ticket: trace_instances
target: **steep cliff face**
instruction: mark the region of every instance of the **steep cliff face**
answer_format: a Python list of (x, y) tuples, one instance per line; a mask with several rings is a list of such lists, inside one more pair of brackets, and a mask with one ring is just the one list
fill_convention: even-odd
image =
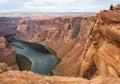
[[(46, 43), (48, 46), (56, 51), (58, 56), (62, 58), (62, 61), (57, 67), (54, 71), (54, 75), (69, 76), (77, 76), (77, 75), (79, 71), (79, 64), (77, 63), (77, 59), (78, 60), (80, 55), (82, 54), (84, 47), (84, 43), (86, 40), (87, 34), (86, 34), (88, 31), (90, 26), (94, 21), (94, 17), (90, 16), (92, 17), (76, 17), (68, 18), (64, 20), (61, 27), (60, 26), (60, 30), (54, 30), (59, 33), (57, 33), (56, 32), (56, 37), (55, 35), (52, 40), (50, 39), (49, 41), (47, 38)], [(53, 33), (51, 30), (51, 34), (54, 34), (55, 34), (55, 33)], [(52, 37), (53, 36), (49, 37), (52, 38)]]
[(80, 60), (80, 75), (85, 78), (91, 78), (100, 75), (108, 77), (119, 77), (120, 75), (120, 62), (119, 64), (120, 56), (120, 37), (119, 39), (120, 31), (119, 33), (120, 25), (120, 9), (118, 9), (120, 6), (117, 6), (117, 10), (116, 7), (113, 11), (109, 10), (106, 10), (102, 11), (96, 15), (96, 20), (94, 24), (92, 26), (89, 32), (88, 39), (87, 39), (85, 48)]
[(0, 63), (6, 63), (10, 68), (11, 66), (11, 69), (16, 70), (20, 69), (19, 68), (16, 61), (16, 55), (13, 47), (7, 43), (6, 39), (0, 36)]
[[(85, 42), (86, 36), (86, 34), (85, 34), (88, 30), (88, 29), (90, 26), (94, 21), (94, 16), (79, 16), (77, 17), (73, 16), (75, 17), (64, 18), (61, 22), (61, 23), (58, 27), (58, 28), (53, 31), (49, 31), (47, 40), (52, 40), (61, 39), (65, 41), (71, 40), (72, 39), (77, 38), (82, 41)], [(54, 33), (55, 31), (55, 35)]]
[(18, 25), (17, 32), (17, 37), (22, 37), (23, 39), (35, 41), (41, 41), (46, 39), (48, 31), (51, 30), (57, 29), (62, 20), (62, 18), (57, 17), (59, 18), (47, 19), (42, 19), (44, 20), (39, 19), (35, 19), (31, 17), (32, 18), (26, 19), (21, 20), (20, 24)]
[(16, 17), (0, 17), (0, 35), (4, 36), (7, 35), (16, 33), (16, 31), (20, 18)]
[(94, 16), (75, 16), (73, 17), (59, 17), (51, 19), (45, 20), (37, 20), (31, 19), (27, 20), (23, 20), (20, 24), (17, 29), (17, 37), (25, 40), (42, 42), (44, 45), (48, 46), (54, 50), (56, 53), (57, 51), (57, 56), (61, 57), (62, 59), (61, 63), (56, 68), (54, 71), (54, 75), (69, 76), (77, 76), (77, 75), (79, 72), (79, 64), (76, 62), (81, 54), (82, 53), (84, 44), (86, 40), (87, 34), (86, 34), (88, 31), (90, 26), (94, 21)]

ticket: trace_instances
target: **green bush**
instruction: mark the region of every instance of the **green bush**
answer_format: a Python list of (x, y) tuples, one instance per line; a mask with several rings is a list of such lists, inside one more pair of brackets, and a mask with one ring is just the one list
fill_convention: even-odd
[(31, 68), (31, 66), (32, 62), (26, 57), (22, 55), (18, 54), (17, 55), (17, 60), (19, 67), (20, 70), (22, 71), (26, 70), (30, 70)]

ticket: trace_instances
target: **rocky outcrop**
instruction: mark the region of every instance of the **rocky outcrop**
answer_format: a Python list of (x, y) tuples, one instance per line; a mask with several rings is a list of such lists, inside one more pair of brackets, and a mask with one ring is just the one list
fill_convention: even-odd
[(120, 12), (120, 4), (116, 4), (118, 5), (114, 7), (114, 11), (115, 10)]
[(4, 63), (0, 63), (0, 73), (6, 72), (7, 71), (11, 69), (7, 66), (8, 65)]
[[(23, 72), (19, 71), (7, 71), (3, 73), (0, 73), (0, 83), (3, 84), (119, 84), (120, 80), (119, 78), (107, 78), (100, 76), (95, 78), (91, 80), (84, 79), (79, 77), (63, 77), (55, 76), (49, 77), (51, 76), (46, 76), (38, 74), (32, 73), (34, 72), (26, 71), (21, 71)], [(4, 64), (0, 64), (0, 66), (2, 65)], [(4, 69), (6, 67), (5, 65)], [(1, 66), (0, 68), (1, 70)]]
[(120, 25), (120, 11), (116, 9), (112, 11), (110, 10), (106, 10), (102, 11), (96, 15), (96, 20), (94, 24), (92, 26), (89, 32), (88, 38), (86, 42), (84, 51), (82, 55), (81, 57), (80, 55), (80, 75), (85, 78), (91, 78), (100, 75), (107, 77), (115, 77), (115, 78), (120, 76), (120, 62), (119, 64), (120, 56), (120, 37), (119, 39), (120, 31), (119, 33)]
[(57, 51), (57, 56), (61, 57), (62, 59), (61, 63), (56, 68), (54, 71), (54, 75), (69, 76), (77, 76), (77, 75), (79, 72), (79, 65), (77, 62), (77, 61), (83, 50), (85, 41), (86, 41), (87, 35), (86, 33), (88, 32), (90, 26), (94, 21), (94, 16), (72, 16), (70, 17), (58, 17), (51, 19), (44, 20), (34, 19), (29, 19), (21, 21), (17, 29), (17, 37), (22, 39), (24, 40), (35, 41), (40, 42), (47, 46), (48, 46), (54, 50), (56, 53)]
[(16, 29), (19, 23), (20, 18), (18, 17), (0, 17), (0, 35), (3, 36), (16, 33)]
[(16, 71), (10, 71), (0, 74), (0, 80), (1, 84), (9, 84), (7, 83), (12, 84), (84, 84), (82, 83), (87, 84), (88, 84), (89, 81), (85, 79), (80, 78), (76, 78), (70, 77), (72, 78), (64, 77), (49, 77), (36, 74), (32, 72), (22, 71), (24, 72)]
[(16, 70), (20, 69), (19, 68), (16, 61), (16, 54), (14, 48), (9, 44), (8, 43), (5, 38), (4, 38), (0, 36), (0, 63), (5, 63), (10, 67), (12, 68), (10, 69)]

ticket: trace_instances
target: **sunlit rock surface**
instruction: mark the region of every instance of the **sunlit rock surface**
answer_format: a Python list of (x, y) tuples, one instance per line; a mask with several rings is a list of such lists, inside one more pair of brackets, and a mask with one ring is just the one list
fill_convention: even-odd
[[(32, 73), (34, 72), (26, 71), (21, 71), (23, 72), (19, 71), (5, 71), (7, 72), (0, 73), (0, 83), (3, 84), (118, 84), (120, 83), (120, 79), (118, 78), (108, 78), (100, 76), (95, 78), (91, 80), (84, 79), (79, 77), (63, 77), (55, 76), (49, 77), (51, 76), (46, 76), (38, 74)], [(0, 71), (1, 69), (1, 65), (2, 65), (4, 64), (0, 64)]]
[(107, 77), (115, 77), (115, 78), (120, 76), (120, 61), (119, 63), (120, 57), (120, 24), (120, 11), (118, 10), (117, 10), (120, 6), (118, 6), (118, 8), (114, 10), (113, 11), (109, 10), (102, 11), (96, 15), (96, 20), (95, 22), (90, 29), (87, 41), (86, 42), (84, 51), (82, 55), (79, 60), (80, 62), (80, 75), (85, 78), (89, 78), (87, 79), (101, 75)]
[(2, 73), (6, 71), (10, 70), (10, 69), (7, 65), (6, 63), (0, 63), (0, 73)]

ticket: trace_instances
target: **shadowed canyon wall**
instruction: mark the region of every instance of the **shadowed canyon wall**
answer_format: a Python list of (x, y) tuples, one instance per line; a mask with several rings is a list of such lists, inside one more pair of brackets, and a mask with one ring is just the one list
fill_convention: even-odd
[(0, 17), (0, 35), (3, 36), (16, 33), (16, 30), (19, 23), (20, 18), (18, 17)]

